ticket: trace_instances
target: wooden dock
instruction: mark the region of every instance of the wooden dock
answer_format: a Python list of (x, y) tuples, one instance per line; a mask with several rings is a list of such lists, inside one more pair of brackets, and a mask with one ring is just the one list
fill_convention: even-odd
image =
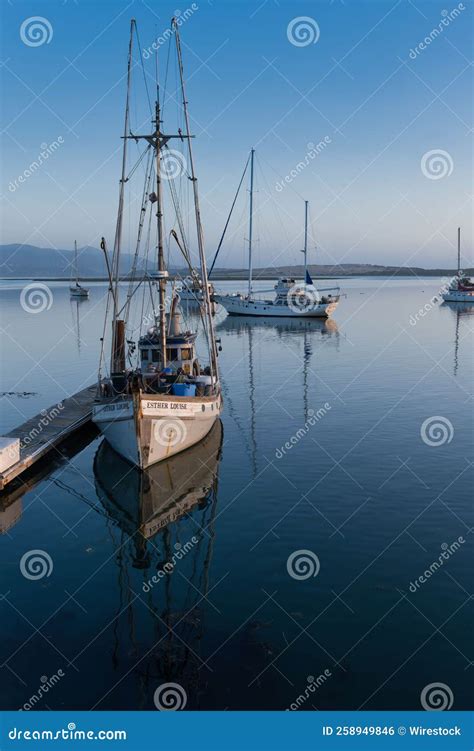
[(51, 406), (5, 435), (5, 438), (20, 439), (20, 460), (5, 470), (0, 475), (0, 492), (9, 483), (42, 459), (52, 452), (75, 432), (87, 425), (91, 421), (92, 409), (97, 387), (93, 385), (82, 390), (58, 403)]

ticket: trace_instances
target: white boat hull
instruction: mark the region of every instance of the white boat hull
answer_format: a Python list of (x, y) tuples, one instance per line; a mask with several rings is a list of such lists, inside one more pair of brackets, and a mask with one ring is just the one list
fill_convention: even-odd
[(308, 310), (296, 310), (291, 308), (287, 305), (275, 305), (272, 301), (252, 300), (248, 300), (238, 296), (226, 295), (214, 295), (214, 300), (223, 306), (230, 315), (256, 316), (267, 317), (292, 318), (325, 318), (332, 314), (338, 305), (338, 301), (314, 304)]
[(207, 397), (180, 397), (157, 394), (137, 394), (126, 398), (109, 399), (94, 405), (92, 418), (107, 440), (118, 453), (134, 465), (144, 469), (168, 458), (196, 444), (207, 435), (222, 411), (222, 400), (220, 395)]

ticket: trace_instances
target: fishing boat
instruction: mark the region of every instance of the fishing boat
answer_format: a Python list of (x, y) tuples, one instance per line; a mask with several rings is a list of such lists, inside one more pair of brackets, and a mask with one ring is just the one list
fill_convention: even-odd
[[(250, 166), (249, 236), (248, 243), (248, 290), (246, 295), (241, 293), (227, 294), (214, 294), (214, 300), (223, 306), (229, 315), (259, 316), (268, 317), (306, 317), (310, 318), (327, 317), (333, 313), (340, 301), (340, 287), (317, 289), (314, 284), (309, 272), (307, 263), (308, 247), (308, 201), (305, 201), (304, 238), (304, 282), (298, 282), (293, 278), (288, 277), (279, 279), (273, 290), (265, 290), (261, 292), (274, 291), (276, 295), (274, 299), (261, 299), (255, 296), (253, 289), (252, 266), (253, 220), (254, 168), (254, 158), (255, 150), (252, 149), (249, 156)], [(220, 245), (219, 246), (210, 271), (212, 271)]]
[[(172, 18), (170, 39), (174, 41), (182, 106), (182, 124), (174, 135), (163, 132), (158, 79), (151, 132), (144, 135), (133, 132), (130, 123), (130, 97), (134, 39), (137, 35), (136, 20), (131, 22), (127, 75), (127, 88), (119, 201), (113, 255), (110, 261), (105, 238), (102, 242), (110, 284), (108, 309), (112, 309), (112, 332), (109, 373), (102, 374), (106, 366), (103, 342), (99, 372), (98, 398), (93, 408), (93, 420), (117, 453), (142, 470), (192, 446), (204, 438), (219, 418), (222, 408), (222, 399), (217, 360), (217, 349), (212, 316), (197, 181), (195, 171), (178, 22)], [(196, 346), (197, 332), (184, 327), (175, 284), (169, 289), (169, 273), (165, 264), (165, 244), (164, 213), (170, 203), (174, 209), (177, 228), (169, 233), (185, 256), (189, 258), (189, 246), (177, 198), (177, 191), (162, 162), (169, 157), (168, 142), (174, 138), (187, 148), (186, 184), (192, 186), (196, 237), (200, 263), (200, 275), (203, 294), (200, 317), (208, 361), (205, 365), (199, 363)], [(125, 302), (120, 304), (119, 273), (125, 186), (137, 165), (128, 168), (127, 146), (130, 140), (147, 145), (139, 157), (146, 165), (132, 276)], [(134, 278), (142, 242), (146, 244), (146, 258), (149, 259), (151, 244), (157, 251), (157, 261), (139, 278)], [(146, 298), (150, 316), (141, 316), (137, 327), (130, 320), (131, 303), (138, 290), (143, 292), (142, 310)], [(170, 187), (169, 203), (164, 202), (164, 183)], [(129, 336), (143, 327), (147, 324), (137, 341)], [(147, 217), (148, 231), (142, 232)]]
[(75, 240), (74, 245), (74, 258), (73, 277), (75, 280), (74, 285), (71, 278), (70, 293), (71, 297), (84, 299), (89, 297), (89, 289), (86, 288), (79, 284), (78, 275), (77, 243)]
[(474, 284), (470, 278), (465, 275), (461, 268), (461, 229), (459, 226), (458, 232), (457, 274), (452, 280), (447, 290), (442, 293), (442, 297), (445, 302), (458, 303), (474, 303)]

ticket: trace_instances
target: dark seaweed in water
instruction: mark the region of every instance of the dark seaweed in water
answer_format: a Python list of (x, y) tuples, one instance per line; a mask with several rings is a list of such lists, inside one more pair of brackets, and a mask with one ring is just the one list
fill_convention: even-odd
[(30, 392), (22, 391), (24, 392), (10, 391), (8, 392), (6, 391), (2, 392), (0, 392), (0, 396), (2, 397), (7, 396), (21, 398), (27, 398), (33, 396), (37, 396), (37, 392)]

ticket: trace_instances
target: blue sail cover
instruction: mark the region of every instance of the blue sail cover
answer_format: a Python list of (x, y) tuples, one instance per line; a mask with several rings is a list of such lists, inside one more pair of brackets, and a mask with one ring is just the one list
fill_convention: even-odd
[(306, 270), (306, 274), (305, 283), (308, 285), (313, 285), (313, 281), (308, 271), (309, 270)]

